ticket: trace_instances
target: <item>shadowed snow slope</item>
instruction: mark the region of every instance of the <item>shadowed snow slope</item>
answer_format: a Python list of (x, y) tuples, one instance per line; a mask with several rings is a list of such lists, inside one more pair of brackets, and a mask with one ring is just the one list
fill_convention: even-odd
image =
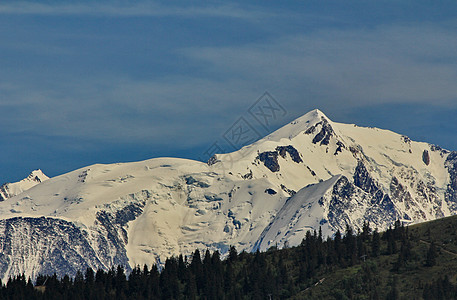
[(358, 230), (365, 220), (370, 222), (372, 227), (385, 228), (398, 219), (408, 222), (419, 222), (457, 213), (457, 154), (426, 143), (415, 142), (406, 137), (390, 131), (332, 122), (320, 110), (314, 110), (281, 128), (264, 138), (233, 153), (215, 155), (208, 163), (175, 158), (158, 158), (140, 162), (90, 166), (25, 187), (5, 197), (6, 201), (0, 202), (0, 243), (2, 250), (0, 257), (0, 274), (3, 278), (24, 272), (28, 277), (40, 273), (75, 274), (77, 270), (86, 267), (107, 269), (116, 264), (126, 265), (127, 269), (135, 265), (161, 263), (167, 257), (181, 253), (188, 254), (197, 248), (218, 250), (225, 254), (231, 244), (239, 250), (264, 250), (274, 245), (295, 245), (301, 242), (307, 230), (317, 230), (321, 227), (324, 235), (332, 235), (337, 229), (344, 230), (347, 224)]

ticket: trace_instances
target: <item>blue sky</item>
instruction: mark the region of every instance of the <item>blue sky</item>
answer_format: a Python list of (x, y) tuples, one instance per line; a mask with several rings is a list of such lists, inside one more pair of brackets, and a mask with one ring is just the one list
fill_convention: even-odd
[[(130, 1), (45, 1), (37, 2), (1, 1), (0, 10), (0, 183), (17, 181), (34, 169), (39, 168), (52, 177), (90, 164), (133, 161), (163, 156), (205, 159), (204, 153), (215, 142), (220, 142), (225, 151), (235, 150), (223, 142), (223, 134), (240, 117), (245, 118), (262, 136), (315, 108), (320, 108), (331, 120), (389, 129), (409, 136), (414, 140), (430, 142), (457, 151), (457, 4), (453, 1), (428, 2), (424, 1), (297, 1), (209, 2), (166, 1), (162, 2)], [(284, 107), (287, 113), (265, 128), (256, 123), (246, 111), (266, 90)]]

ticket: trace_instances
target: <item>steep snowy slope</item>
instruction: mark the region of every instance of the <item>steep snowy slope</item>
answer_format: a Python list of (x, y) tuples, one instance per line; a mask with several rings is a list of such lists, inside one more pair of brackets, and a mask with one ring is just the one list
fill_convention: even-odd
[(18, 182), (12, 183), (6, 183), (0, 186), (0, 201), (4, 201), (9, 198), (15, 196), (48, 179), (49, 179), (42, 171), (38, 169), (33, 171), (24, 179)]
[(314, 110), (264, 138), (233, 153), (215, 155), (208, 163), (174, 158), (158, 158), (140, 162), (89, 166), (45, 181), (5, 201), (0, 203), (0, 248), (0, 274), (3, 278), (23, 272), (27, 275), (35, 275), (41, 272), (74, 273), (82, 267), (108, 268), (116, 264), (130, 266), (162, 262), (166, 257), (180, 253), (188, 254), (197, 248), (204, 249), (208, 248), (226, 253), (230, 245), (234, 245), (240, 250), (265, 250), (273, 245), (298, 244), (308, 230), (317, 230), (321, 227), (325, 235), (332, 235), (337, 229), (344, 230), (347, 224), (358, 230), (365, 220), (382, 230), (399, 218), (406, 222), (418, 222), (457, 213), (457, 154), (426, 143), (413, 142), (408, 138), (390, 131), (331, 122), (320, 110)]

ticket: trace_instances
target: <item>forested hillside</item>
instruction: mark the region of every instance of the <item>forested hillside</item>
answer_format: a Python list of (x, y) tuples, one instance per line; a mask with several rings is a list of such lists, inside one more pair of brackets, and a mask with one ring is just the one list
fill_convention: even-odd
[(364, 224), (363, 231), (355, 233), (348, 227), (344, 233), (337, 232), (334, 238), (323, 239), (321, 232), (308, 232), (299, 246), (280, 250), (273, 247), (265, 252), (248, 253), (244, 252), (238, 253), (232, 246), (227, 258), (223, 260), (218, 252), (196, 250), (191, 257), (172, 257), (167, 259), (160, 273), (158, 267), (137, 266), (128, 276), (122, 267), (106, 271), (86, 269), (75, 277), (39, 276), (34, 283), (23, 276), (18, 276), (5, 283), (0, 293), (1, 299), (189, 299), (413, 299), (452, 299), (457, 297), (456, 275), (457, 271), (457, 217), (450, 217), (405, 228), (397, 221), (394, 227), (382, 233), (372, 230), (368, 223)]

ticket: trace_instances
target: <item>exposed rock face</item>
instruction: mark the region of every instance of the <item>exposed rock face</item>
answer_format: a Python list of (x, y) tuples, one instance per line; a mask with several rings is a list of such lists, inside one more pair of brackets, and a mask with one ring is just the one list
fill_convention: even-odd
[(298, 151), (292, 146), (290, 145), (286, 146), (278, 146), (276, 149), (279, 155), (283, 158), (287, 157), (286, 156), (286, 153), (288, 153), (294, 162), (299, 163), (303, 162)]
[(409, 210), (414, 204), (413, 200), (410, 193), (409, 192), (403, 185), (399, 183), (398, 179), (395, 177), (393, 177), (391, 182), (390, 187), (392, 198), (396, 199), (399, 203), (404, 203), (406, 210)]
[(423, 151), (422, 159), (424, 163), (428, 166), (430, 163), (430, 155), (428, 151), (426, 150)]
[(364, 164), (362, 161), (359, 161), (355, 170), (354, 177), (354, 184), (366, 192), (370, 194), (375, 194), (377, 193), (379, 189), (376, 183), (372, 178), (369, 173)]
[(265, 250), (276, 242), (281, 245), (290, 240), (295, 244), (299, 243), (304, 233), (302, 228), (332, 228), (344, 232), (349, 223), (352, 228), (361, 229), (364, 221), (369, 221), (372, 227), (384, 228), (400, 217), (396, 208), (390, 198), (386, 195), (379, 200), (373, 201), (374, 196), (354, 185), (347, 177), (339, 175), (322, 182), (305, 187), (289, 198), (270, 224), (263, 231), (254, 249)]
[[(73, 223), (54, 218), (15, 218), (0, 220), (0, 246), (2, 250), (0, 257), (0, 274), (17, 274), (26, 273), (33, 277), (39, 274), (52, 274), (56, 272), (58, 276), (68, 275), (73, 276), (79, 271), (89, 268), (108, 270), (112, 266), (121, 265), (125, 267), (127, 271), (131, 270), (125, 247), (128, 242), (127, 233), (125, 229), (126, 224), (142, 213), (141, 204), (133, 203), (117, 211), (113, 214), (106, 211), (100, 211), (97, 215), (95, 225), (85, 230), (78, 227)], [(7, 269), (12, 265), (14, 269)]]
[(332, 127), (329, 123), (325, 117), (322, 117), (322, 121), (311, 127), (304, 133), (309, 134), (313, 134), (320, 125), (321, 129), (317, 135), (316, 134), (314, 138), (312, 141), (313, 144), (319, 143), (320, 141), (320, 145), (328, 145), (331, 137), (335, 134)]
[(300, 156), (300, 154), (293, 146), (290, 145), (286, 146), (280, 146), (276, 147), (275, 151), (271, 151), (263, 152), (258, 155), (258, 159), (272, 172), (278, 172), (280, 169), (279, 161), (278, 160), (278, 156), (285, 159), (287, 154), (289, 154), (293, 162), (298, 163), (302, 163), (303, 161)]
[(278, 193), (273, 189), (269, 188), (265, 190), (265, 193), (272, 195), (274, 195)]
[(337, 148), (334, 153), (334, 155), (338, 155), (338, 153), (342, 152), (344, 148), (345, 150), (346, 148), (346, 146), (341, 141), (337, 141), (336, 143), (338, 147)]
[(448, 156), (445, 162), (445, 166), (447, 169), (449, 173), (449, 183), (447, 187), (447, 189), (445, 193), (445, 200), (448, 204), (449, 206), (453, 208), (454, 211), (457, 211), (457, 151), (452, 151)]
[(280, 167), (278, 163), (278, 152), (276, 151), (271, 151), (267, 152), (264, 152), (260, 153), (258, 157), (261, 162), (263, 162), (266, 167), (272, 172), (278, 172), (280, 169)]
[(297, 192), (293, 190), (286, 187), (285, 185), (281, 184), (280, 186), (283, 191), (284, 191), (291, 196), (295, 195), (296, 193)]
[[(2, 249), (0, 256), (0, 274), (17, 274), (26, 273), (33, 278), (40, 274), (51, 274), (55, 272), (59, 277), (67, 274), (75, 276), (76, 272), (88, 268), (109, 270), (110, 266), (117, 264), (124, 265), (129, 269), (128, 261), (122, 248), (122, 244), (117, 244), (105, 236), (102, 230), (95, 240), (97, 245), (93, 245), (88, 233), (82, 230), (70, 222), (53, 218), (24, 218), (18, 217), (0, 221), (0, 245)], [(117, 251), (112, 252), (113, 248)]]
[(445, 157), (443, 156), (450, 153), (451, 152), (447, 150), (440, 147), (441, 146), (435, 145), (430, 145), (430, 147), (431, 151), (438, 152), (440, 153), (441, 157)]
[(97, 220), (99, 225), (102, 225), (95, 228), (99, 234), (97, 241), (97, 248), (99, 249), (98, 253), (100, 253), (104, 257), (110, 257), (110, 265), (128, 265), (128, 259), (126, 255), (125, 245), (128, 243), (127, 234), (124, 228), (118, 223), (115, 222), (119, 220), (108, 213), (104, 211), (102, 211), (97, 214)]
[(8, 189), (8, 185), (6, 184), (2, 184), (4, 185), (0, 186), (0, 201), (4, 201), (9, 198), (10, 194)]
[(217, 156), (215, 155), (211, 156), (208, 160), (207, 163), (209, 166), (213, 165), (218, 162)]
[(354, 216), (360, 215), (364, 215), (364, 220), (369, 222), (375, 226), (382, 227), (395, 221), (399, 215), (392, 201), (389, 196), (384, 194), (379, 190), (368, 192), (349, 181), (348, 177), (342, 176), (333, 187), (329, 209), (328, 219), (330, 224), (335, 228), (344, 231), (346, 224), (354, 224), (357, 228), (361, 228), (362, 224), (354, 220)]
[(351, 212), (354, 208), (354, 204), (352, 200), (355, 195), (356, 191), (355, 187), (347, 178), (343, 176), (336, 183), (333, 187), (329, 208), (328, 220), (333, 227), (343, 230), (347, 223), (350, 223), (350, 216)]
[(185, 177), (185, 181), (187, 185), (192, 185), (197, 186), (203, 188), (207, 188), (210, 186), (207, 183), (200, 181), (196, 179), (192, 176), (191, 177), (190, 175)]
[(251, 169), (249, 172), (243, 175), (242, 176), (243, 179), (251, 179), (253, 178), (253, 174)]

